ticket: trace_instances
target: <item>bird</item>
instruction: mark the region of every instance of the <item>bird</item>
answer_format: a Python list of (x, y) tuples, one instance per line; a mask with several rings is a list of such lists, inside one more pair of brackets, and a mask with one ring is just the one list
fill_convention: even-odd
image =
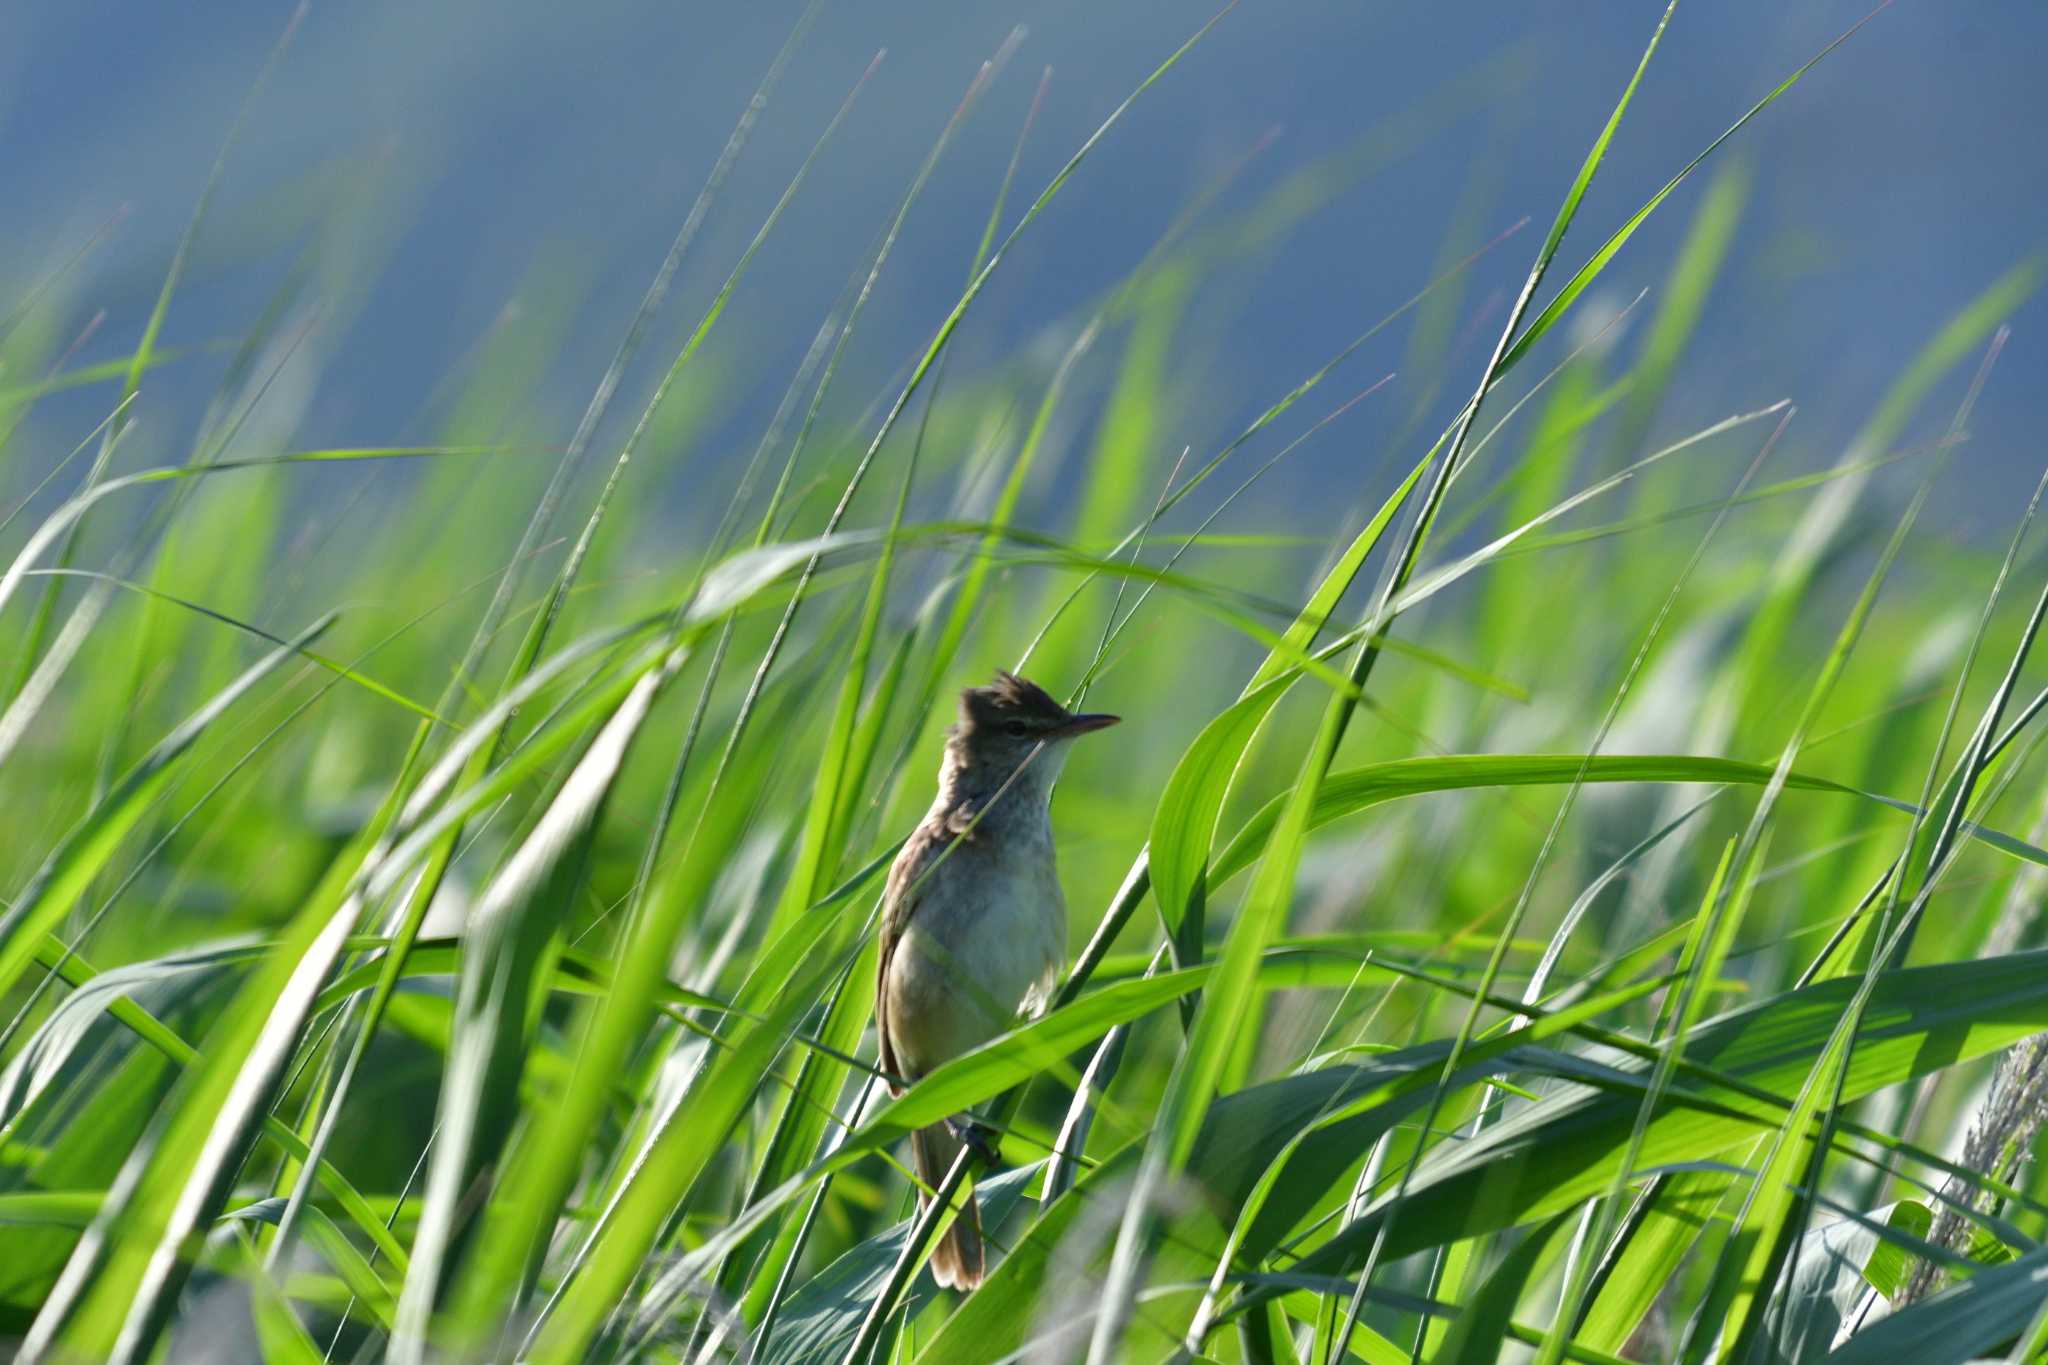
[[(1071, 712), (1040, 686), (1010, 672), (999, 672), (993, 684), (960, 692), (957, 723), (948, 729), (934, 802), (893, 862), (884, 893), (879, 939), (876, 1026), (881, 1065), (893, 1095), (951, 1059), (981, 1045), (1043, 1007), (1066, 955), (1066, 920), (1049, 809), (1052, 789), (1073, 739), (1118, 723), (1117, 715)], [(983, 1280), (984, 1256), (976, 1203), (971, 1191), (931, 1255), (932, 1274), (939, 1286), (969, 1293)], [(965, 1144), (988, 1152), (970, 1118), (962, 1116), (914, 1131), (910, 1144), (922, 1212)]]

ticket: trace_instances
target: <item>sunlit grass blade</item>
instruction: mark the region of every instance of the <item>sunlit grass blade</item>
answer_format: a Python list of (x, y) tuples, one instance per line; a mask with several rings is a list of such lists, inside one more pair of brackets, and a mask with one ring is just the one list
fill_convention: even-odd
[(1739, 130), (1792, 87), (1875, 16), (1873, 11), (1788, 75), (1692, 159), (1618, 229), (1567, 283), (1507, 351), (1502, 362), (1510, 366), (1545, 334), (1605, 268), (1640, 227), (1665, 199)]
[[(1654, 1066), (1642, 1055), (1609, 1067), (1551, 1055), (1576, 1081), (1471, 1142), (1434, 1154), (1418, 1173), (1389, 1252), (1399, 1254), (1558, 1212), (1604, 1190), (1631, 1145), (1630, 1132)], [(1782, 1097), (1796, 1089), (1854, 994), (1855, 983), (1838, 980), (1746, 1007), (1699, 1026), (1686, 1052), (1741, 1088), (1693, 1078), (1669, 1086), (1631, 1166), (1643, 1170), (1707, 1158), (1777, 1129), (1792, 1102)], [(1865, 1014), (1844, 1094), (1850, 1098), (1997, 1050), (2036, 1029), (2045, 1004), (2023, 977), (2032, 967), (2026, 954), (1991, 962), (1947, 964), (1885, 972)], [(1379, 1214), (1373, 1211), (1302, 1260), (1302, 1269), (1360, 1265)], [(1511, 1167), (1515, 1175), (1513, 1200), (1505, 1207), (1476, 1198), (1480, 1185)], [(1946, 1045), (1930, 1052), (1924, 1044), (1936, 1036)], [(1664, 1047), (1644, 1050), (1653, 1058), (1670, 1055)]]
[[(333, 1196), (355, 1229), (395, 1266), (402, 1270), (407, 1259), (403, 1249), (393, 1238), (366, 1198), (330, 1164), (321, 1162), (316, 1173), (320, 1184)], [(134, 1001), (120, 995), (106, 1002), (106, 1014), (159, 1054), (183, 1068), (194, 1068), (202, 1058), (195, 1047)], [(84, 985), (98, 975), (94, 968), (53, 938), (47, 940), (37, 960), (75, 987)], [(271, 1115), (263, 1119), (263, 1136), (291, 1158), (302, 1163), (312, 1159), (304, 1142), (288, 1127)]]
[[(561, 910), (572, 901), (586, 871), (588, 848), (627, 752), (654, 703), (681, 662), (681, 657), (643, 676), (595, 737), (539, 823), (495, 879), (470, 921), (458, 984), (456, 1031), (443, 1087), (438, 1136), (427, 1178), (425, 1211), (413, 1247), (415, 1268), (401, 1296), (390, 1353), (398, 1361), (423, 1359), (438, 1286), (453, 1262), (464, 1204), (477, 1177), (494, 1165), (518, 1107), (517, 1093), (537, 979), (556, 953)], [(484, 1244), (524, 1265), (526, 1241), (506, 1239)], [(608, 1085), (613, 1072), (608, 1066), (596, 1074)]]
[(331, 615), (257, 661), (156, 745), (66, 837), (45, 862), (30, 885), (0, 917), (0, 996), (13, 987), (37, 952), (43, 936), (66, 913), (102, 869), (150, 801), (171, 778), (177, 764), (207, 731), (242, 695), (326, 630), (333, 622)]
[[(1270, 651), (1237, 702), (1207, 725), (1174, 768), (1155, 810), (1148, 851), (1156, 898), (1183, 965), (1198, 953), (1203, 910), (1197, 898), (1227, 791), (1246, 750), (1272, 708), (1290, 687), (1292, 676), (1282, 676), (1287, 662), (1278, 649)], [(1284, 643), (1299, 651), (1308, 647), (1426, 468), (1419, 463), (1358, 535), (1289, 628)], [(1185, 936), (1181, 925), (1194, 925)]]
[[(284, 639), (261, 627), (228, 614), (137, 582), (91, 571), (74, 570), (28, 570), (29, 576), (53, 575), (74, 577), (109, 583), (124, 590), (140, 594), (222, 624), (272, 644), (286, 644)], [(305, 650), (303, 656), (339, 677), (420, 717), (444, 725), (450, 724), (426, 705), (338, 660), (313, 650)]]
[(362, 460), (397, 460), (502, 453), (495, 447), (391, 447), (377, 448), (309, 450), (274, 457), (215, 462), (209, 465), (153, 468), (97, 483), (50, 513), (0, 576), (0, 610), (4, 607), (43, 553), (71, 530), (91, 507), (115, 493), (164, 481), (207, 477), (236, 471), (306, 463), (316, 464)]

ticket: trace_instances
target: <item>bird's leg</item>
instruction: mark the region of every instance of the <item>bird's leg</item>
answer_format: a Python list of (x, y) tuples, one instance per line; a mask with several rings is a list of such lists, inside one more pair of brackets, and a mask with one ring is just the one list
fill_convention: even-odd
[(973, 1151), (986, 1166), (992, 1169), (999, 1167), (1001, 1160), (997, 1137), (994, 1130), (978, 1122), (970, 1115), (959, 1115), (944, 1120), (947, 1131), (963, 1146)]

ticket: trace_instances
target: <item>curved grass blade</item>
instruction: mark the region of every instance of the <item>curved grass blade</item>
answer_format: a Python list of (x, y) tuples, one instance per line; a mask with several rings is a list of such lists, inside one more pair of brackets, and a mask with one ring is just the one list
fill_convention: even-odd
[[(1182, 757), (1167, 781), (1154, 815), (1147, 854), (1160, 910), (1176, 949), (1176, 960), (1187, 966), (1197, 958), (1202, 914), (1197, 898), (1231, 780), (1268, 713), (1294, 681), (1279, 647), (1269, 653), (1236, 703), (1208, 724)], [(1296, 652), (1307, 650), (1425, 470), (1427, 461), (1418, 464), (1354, 539), (1291, 624), (1282, 643)], [(1182, 925), (1195, 926), (1184, 938)]]
[[(285, 639), (256, 625), (198, 603), (129, 579), (88, 570), (68, 569), (28, 570), (28, 576), (66, 576), (106, 583), (215, 621), (274, 645), (287, 644)], [(332, 657), (313, 650), (305, 650), (303, 657), (345, 680), (422, 718), (450, 728), (461, 728), (424, 704)]]
[[(314, 1160), (301, 1138), (274, 1116), (264, 1116), (262, 1135), (294, 1161), (314, 1167), (318, 1178), (357, 1229), (402, 1273), (408, 1258), (364, 1195), (329, 1163)], [(135, 1001), (119, 995), (107, 1002), (106, 1013), (147, 1045), (183, 1069), (193, 1069), (202, 1060), (197, 1049)], [(55, 937), (46, 937), (37, 961), (69, 984), (80, 987), (102, 975)]]
[(216, 462), (207, 465), (154, 467), (97, 483), (54, 510), (27, 541), (0, 578), (0, 611), (5, 606), (40, 556), (79, 521), (92, 506), (115, 493), (160, 482), (207, 477), (221, 473), (296, 464), (420, 458), (505, 453), (501, 447), (428, 447), (338, 448), (295, 452), (280, 456)]
[[(1891, 1365), (1904, 1360), (1965, 1360), (1981, 1356), (2019, 1335), (2039, 1339), (2040, 1333), (2033, 1329), (2042, 1301), (2042, 1284), (2048, 1277), (2048, 1247), (1979, 1271), (1945, 1290), (1861, 1330), (1825, 1358), (1832, 1365)], [(2015, 1361), (2032, 1358), (2017, 1352), (2007, 1358)]]
[(76, 974), (72, 992), (56, 1004), (0, 1072), (0, 1141), (4, 1141), (17, 1119), (63, 1072), (67, 1061), (87, 1042), (91, 1029), (116, 1001), (147, 990), (158, 1004), (173, 984), (183, 992), (201, 988), (210, 982), (222, 968), (247, 961), (262, 950), (246, 939), (169, 953), (102, 972), (87, 969)]
[[(1836, 38), (1779, 83), (1701, 151), (1624, 223), (1567, 283), (1506, 352), (1502, 359), (1503, 366), (1512, 366), (1586, 290), (1646, 220), (1679, 185), (1751, 120), (1795, 85), (1818, 64), (1845, 43), (1890, 2), (1886, 1)], [(1611, 123), (1601, 143), (1613, 130)], [(1574, 190), (1583, 193), (1583, 181)], [(1583, 178), (1591, 179), (1589, 166)]]
[[(1539, 1050), (1517, 1058), (1532, 1066), (1552, 1066), (1574, 1082), (1469, 1142), (1432, 1152), (1418, 1171), (1388, 1254), (1400, 1255), (1554, 1214), (1604, 1191), (1630, 1146), (1630, 1134), (1656, 1058), (1670, 1055), (1671, 1043), (1605, 1065)], [(1778, 1128), (1794, 1093), (1856, 992), (1857, 982), (1840, 978), (1736, 1010), (1697, 1028), (1687, 1046), (1685, 1080), (1668, 1086), (1629, 1167), (1639, 1175), (1715, 1156)], [(1844, 1094), (1849, 1099), (1979, 1057), (2037, 1031), (2048, 1012), (2048, 986), (2028, 979), (2048, 954), (2014, 954), (2000, 959), (1889, 970), (1882, 974), (1863, 1019)], [(1342, 1273), (1362, 1262), (1385, 1201), (1297, 1263), (1302, 1272)], [(1507, 1204), (1481, 1196), (1488, 1182), (1507, 1179), (1514, 1192)], [(1254, 1291), (1244, 1303), (1268, 1297)]]
[[(455, 1030), (442, 1085), (438, 1133), (429, 1167), (421, 1222), (413, 1244), (414, 1267), (402, 1291), (389, 1354), (398, 1362), (423, 1360), (437, 1293), (454, 1260), (464, 1206), (477, 1179), (492, 1167), (512, 1124), (538, 980), (555, 957), (560, 915), (573, 902), (584, 875), (590, 844), (629, 748), (655, 702), (683, 661), (680, 649), (661, 668), (645, 673), (596, 736), (535, 829), (491, 884), (469, 922), (457, 989)], [(523, 1266), (526, 1242), (504, 1243), (486, 1238), (483, 1252), (501, 1264), (507, 1249)], [(615, 1071), (605, 1069), (599, 1077), (607, 1088)]]
[[(1254, 1242), (1257, 1229), (1271, 1224), (1264, 1215), (1276, 1188), (1299, 1149), (1327, 1129), (1399, 1099), (1405, 1093), (1419, 1088), (1429, 1080), (1428, 1066), (1420, 1064), (1400, 1079), (1359, 1093), (1335, 1097), (1331, 1107), (1301, 1124), (1266, 1165), (1262, 1174), (1241, 1203), (1202, 1300), (1195, 1311), (1185, 1337), (1186, 1350), (1197, 1350), (1215, 1323), (1227, 1281), (1246, 1260), (1241, 1250)], [(1486, 1064), (1514, 1049), (1563, 1033), (1663, 988), (1667, 981), (1653, 979), (1546, 1014), (1530, 1022), (1526, 1035), (1497, 1034), (1469, 1050), (1467, 1060), (1472, 1065)], [(1430, 1055), (1440, 1058), (1448, 1054), (1438, 1044)], [(1332, 985), (1349, 985), (1351, 980), (1332, 980)]]
[[(1382, 802), (1430, 792), (1496, 786), (1569, 784), (1585, 763), (1584, 781), (1595, 783), (1634, 782), (1702, 783), (1753, 786), (1769, 785), (1775, 771), (1771, 766), (1713, 757), (1685, 755), (1592, 755), (1590, 765), (1584, 755), (1448, 755), (1386, 761), (1330, 775), (1317, 797), (1311, 829)], [(1278, 818), (1287, 797), (1274, 797), (1250, 817), (1215, 857), (1210, 874), (1211, 885), (1221, 884), (1250, 866)], [(1785, 778), (1786, 787), (1856, 796), (1895, 809), (1912, 811), (1911, 804), (1878, 797), (1830, 779), (1790, 769)], [(1971, 835), (2011, 855), (2037, 864), (2048, 860), (2048, 851), (1973, 824)]]
[(0, 996), (5, 996), (19, 980), (43, 943), (43, 936), (61, 920), (109, 860), (154, 796), (169, 782), (178, 763), (206, 730), (254, 685), (328, 629), (336, 618), (330, 614), (284, 645), (258, 660), (151, 749), (84, 817), (49, 856), (25, 890), (0, 917)]

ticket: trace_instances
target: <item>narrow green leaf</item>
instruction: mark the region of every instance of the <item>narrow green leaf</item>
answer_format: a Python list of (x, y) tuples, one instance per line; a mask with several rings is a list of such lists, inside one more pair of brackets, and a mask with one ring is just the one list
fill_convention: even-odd
[[(1399, 1255), (1551, 1215), (1605, 1190), (1626, 1151), (1652, 1066), (1645, 1058), (1631, 1055), (1608, 1066), (1571, 1065), (1578, 1079), (1467, 1143), (1432, 1153), (1419, 1168), (1387, 1254)], [(1780, 1128), (1791, 1101), (1855, 994), (1856, 982), (1840, 978), (1759, 1002), (1702, 1025), (1685, 1047), (1685, 1058), (1741, 1086), (1740, 1090), (1681, 1071), (1648, 1123), (1633, 1169), (1640, 1175), (1682, 1163), (1713, 1159)], [(2048, 954), (2022, 953), (1982, 961), (1897, 969), (1882, 974), (1870, 999), (1844, 1081), (1845, 1101), (1982, 1056), (2038, 1031), (2048, 1020), (2048, 984), (2028, 977), (2048, 964)], [(1301, 1260), (1304, 1273), (1341, 1273), (1361, 1263), (1384, 1207), (1376, 1204), (1341, 1234)], [(1504, 1206), (1480, 1197), (1484, 1185), (1512, 1171), (1513, 1200)]]
[(1460, 1305), (1448, 1336), (1431, 1360), (1431, 1365), (1488, 1365), (1501, 1359), (1516, 1308), (1549, 1244), (1570, 1219), (1570, 1214), (1559, 1214), (1526, 1233), (1498, 1264), (1470, 1301)]
[(46, 933), (58, 924), (104, 867), (124, 837), (171, 778), (178, 763), (206, 731), (258, 682), (295, 655), (332, 625), (336, 617), (328, 615), (282, 646), (264, 655), (169, 734), (116, 783), (56, 847), (12, 906), (0, 914), (0, 997), (5, 997), (37, 954)]
[[(479, 1175), (494, 1164), (518, 1109), (518, 1084), (534, 1014), (536, 986), (555, 956), (560, 917), (582, 883), (589, 846), (626, 755), (657, 698), (683, 660), (680, 650), (663, 668), (644, 674), (593, 741), (534, 830), (488, 888), (467, 925), (457, 990), (455, 1033), (442, 1086), (438, 1133), (427, 1177), (422, 1220), (413, 1244), (414, 1266), (401, 1295), (390, 1355), (397, 1361), (423, 1360), (438, 1288), (456, 1253), (462, 1210)], [(608, 1084), (614, 1068), (600, 1064), (596, 1074)], [(486, 1253), (504, 1254), (502, 1244), (485, 1240)], [(521, 1199), (542, 1202), (533, 1192), (521, 1190)], [(517, 1257), (525, 1250), (522, 1242), (508, 1249)]]

